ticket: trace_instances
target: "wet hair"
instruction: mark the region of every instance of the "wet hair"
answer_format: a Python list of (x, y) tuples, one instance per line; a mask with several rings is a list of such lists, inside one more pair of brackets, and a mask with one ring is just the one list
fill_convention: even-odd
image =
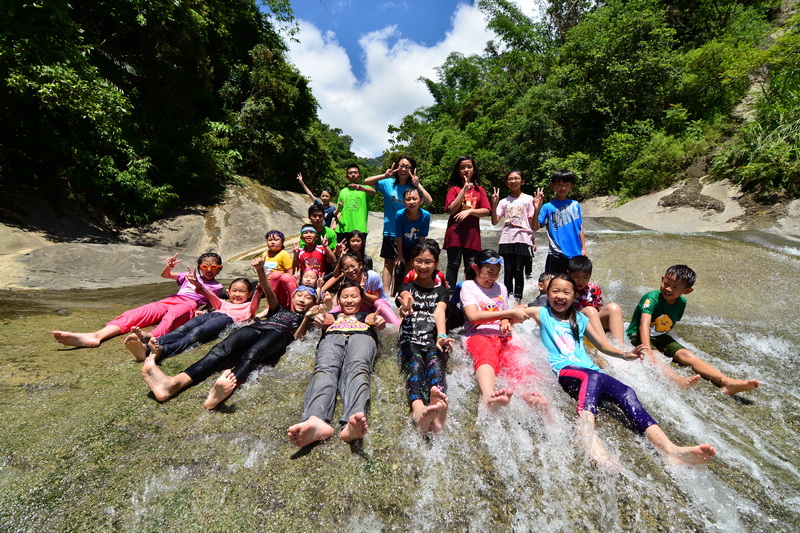
[(421, 238), (414, 246), (411, 251), (411, 257), (412, 259), (424, 252), (429, 252), (433, 256), (435, 261), (438, 262), (440, 255), (440, 248), (438, 242), (433, 239)]
[(673, 265), (666, 270), (665, 277), (672, 277), (676, 280), (684, 283), (687, 288), (691, 288), (694, 284), (696, 280), (696, 273), (689, 267), (685, 265)]
[[(576, 342), (580, 342), (579, 328), (577, 320), (577, 310), (573, 305), (569, 305), (567, 310), (568, 318), (572, 334)], [(563, 273), (559, 273), (554, 275), (549, 286), (552, 287), (552, 281), (557, 279), (566, 281), (571, 284), (574, 292), (577, 296), (578, 290), (577, 285), (573, 279), (568, 275)]]
[(586, 256), (580, 255), (582, 256), (574, 256), (569, 259), (568, 264), (568, 272), (581, 272), (586, 273), (590, 275), (592, 274), (592, 263), (590, 259)]
[(406, 197), (409, 193), (411, 193), (415, 192), (419, 195), (420, 199), (422, 199), (422, 195), (421, 191), (418, 186), (411, 185), (404, 191), (403, 196), (404, 201)]
[(285, 238), (284, 234), (281, 231), (277, 230), (269, 230), (265, 235), (265, 239), (267, 239), (271, 236), (276, 236), (280, 239), (282, 243), (284, 242)]
[(324, 208), (320, 205), (322, 204), (316, 204), (316, 203), (311, 205), (308, 209), (308, 213), (309, 219), (313, 213), (321, 213), (324, 217)]
[(360, 168), (358, 164), (354, 163), (353, 163), (346, 165), (346, 171), (348, 171), (353, 168), (357, 169), (360, 173)]
[(577, 178), (574, 172), (564, 169), (560, 169), (552, 174), (551, 179), (551, 183), (557, 183), (561, 182), (574, 183), (576, 182)]
[(448, 181), (448, 186), (452, 187), (454, 186), (459, 187), (463, 186), (463, 183), (460, 172), (460, 166), (462, 162), (469, 160), (473, 166), (473, 175), (471, 181), (475, 186), (480, 186), (478, 168), (474, 158), (467, 156), (461, 156), (456, 162), (452, 168), (450, 177)]
[(249, 291), (252, 293), (254, 290), (256, 283), (252, 282), (247, 278), (243, 277), (241, 277), (234, 279), (229, 285), (229, 290), (234, 284), (239, 283), (243, 283), (247, 285)]
[(216, 253), (212, 252), (206, 252), (198, 257), (197, 262), (198, 267), (206, 258), (211, 258), (215, 259), (216, 263), (221, 266), (222, 264), (222, 260), (220, 256)]
[(485, 249), (477, 254), (467, 269), (464, 277), (469, 280), (474, 280), (476, 277), (477, 271), (485, 261), (494, 258), (503, 259), (497, 251), (490, 249)]
[(359, 290), (362, 301), (362, 303), (366, 301), (366, 294), (362, 286), (357, 282), (348, 278), (344, 278), (340, 283), (336, 293), (338, 299), (339, 298), (343, 290), (349, 288), (354, 287)]
[(524, 181), (524, 178), (521, 170), (517, 169), (512, 169), (506, 174), (505, 179), (507, 180), (510, 176), (510, 175), (515, 173), (519, 175), (522, 180)]
[(543, 283), (552, 279), (557, 275), (553, 272), (548, 271), (541, 273), (538, 279), (538, 283)]

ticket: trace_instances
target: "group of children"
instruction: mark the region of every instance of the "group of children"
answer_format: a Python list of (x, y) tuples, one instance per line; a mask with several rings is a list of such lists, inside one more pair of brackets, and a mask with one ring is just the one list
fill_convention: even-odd
[[(634, 424), (672, 463), (705, 463), (716, 454), (712, 445), (675, 446), (641, 405), (632, 389), (603, 372), (586, 352), (584, 336), (603, 354), (628, 360), (647, 359), (683, 389), (696, 384), (702, 376), (729, 394), (755, 389), (758, 381), (733, 379), (701, 360), (668, 334), (681, 317), (696, 274), (683, 264), (670, 267), (662, 278), (660, 289), (643, 295), (625, 331), (620, 305), (604, 301), (600, 287), (591, 282), (592, 264), (587, 255), (580, 204), (567, 198), (576, 179), (573, 173), (561, 170), (551, 177), (555, 200), (545, 203), (542, 188), (531, 195), (522, 194), (523, 175), (515, 169), (505, 177), (510, 193), (501, 201), (495, 188), (490, 200), (479, 184), (477, 166), (473, 158), (463, 157), (454, 164), (444, 208), (450, 215), (443, 245), (447, 253), (446, 275), (439, 271), (440, 246), (428, 236), (430, 213), (420, 207), (431, 199), (416, 174), (416, 161), (404, 155), (385, 173), (361, 182), (357, 165), (347, 167), (349, 186), (340, 193), (338, 206), (330, 210), (330, 190), (315, 198), (298, 173), (298, 180), (314, 202), (292, 254), (284, 248), (284, 234), (274, 230), (266, 233), (267, 251), (252, 261), (259, 282), (254, 288), (247, 278), (238, 278), (225, 290), (215, 277), (222, 271), (222, 259), (214, 253), (203, 254), (188, 273), (175, 273), (177, 254), (167, 259), (161, 276), (177, 281), (180, 290), (168, 298), (124, 313), (92, 333), (52, 332), (57, 341), (67, 346), (94, 347), (114, 336), (129, 333), (123, 344), (143, 364), (142, 376), (158, 401), (165, 401), (183, 389), (221, 371), (204, 404), (210, 410), (229, 397), (259, 363), (275, 364), (293, 340), (301, 338), (311, 328), (321, 331), (314, 368), (304, 400), (302, 420), (287, 430), (291, 443), (301, 447), (331, 437), (337, 392), (343, 399), (340, 439), (349, 443), (366, 435), (371, 373), (378, 350), (378, 332), (388, 324), (399, 325), (398, 349), (412, 420), (422, 434), (437, 433), (444, 427), (448, 409), (446, 364), (454, 343), (448, 328), (463, 323), (466, 350), (472, 358), (482, 403), (492, 412), (510, 403), (516, 393), (546, 420), (554, 419), (550, 402), (536, 387), (542, 379), (530, 363), (530, 356), (513, 335), (513, 324), (535, 319), (553, 371), (563, 389), (577, 399), (579, 438), (591, 460), (604, 466), (614, 463), (593, 428), (599, 399), (609, 399), (620, 406)], [(385, 260), (382, 275), (372, 270), (372, 259), (366, 255), (366, 198), (378, 192), (385, 198), (384, 227), (380, 256)], [(547, 230), (549, 247), (544, 274), (539, 277), (540, 296), (530, 305), (522, 304), (525, 275), (535, 252), (534, 234), (541, 226)], [(159, 360), (216, 338), (232, 327), (232, 332), (196, 363), (174, 376), (167, 376), (158, 366)], [(490, 215), (493, 225), (503, 220), (499, 251), (481, 249), (479, 217)], [(693, 369), (696, 375), (683, 379), (657, 352)], [(629, 351), (619, 350), (626, 336), (635, 348)], [(463, 261), (466, 280), (455, 285)], [(196, 314), (202, 306), (211, 306), (213, 312)], [(258, 315), (260, 300), (267, 302), (266, 310)], [(396, 313), (387, 295), (396, 296)], [(157, 323), (149, 335), (141, 329)], [(507, 386), (496, 386), (501, 374)], [(497, 282), (503, 269), (505, 285)]]

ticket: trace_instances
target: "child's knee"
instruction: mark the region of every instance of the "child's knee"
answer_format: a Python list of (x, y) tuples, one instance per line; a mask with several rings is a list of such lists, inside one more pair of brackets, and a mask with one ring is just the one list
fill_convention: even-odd
[(581, 313), (590, 318), (599, 314), (596, 308), (595, 308), (591, 306), (588, 306), (581, 310)]
[(699, 360), (692, 352), (685, 348), (683, 348), (676, 351), (672, 356), (673, 360), (682, 364), (690, 366), (694, 361)]

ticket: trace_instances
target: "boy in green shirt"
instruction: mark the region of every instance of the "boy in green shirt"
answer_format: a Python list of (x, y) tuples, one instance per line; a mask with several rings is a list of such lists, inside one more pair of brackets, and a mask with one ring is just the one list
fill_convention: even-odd
[(373, 196), (377, 193), (373, 188), (360, 184), (361, 176), (360, 169), (357, 164), (349, 164), (346, 170), (349, 185), (340, 191), (338, 198), (338, 224), (336, 231), (339, 242), (345, 242), (353, 231), (357, 230), (367, 234), (368, 230), (368, 196)]
[[(722, 389), (725, 393), (730, 395), (758, 388), (759, 382), (755, 379), (741, 380), (728, 377), (711, 365), (703, 361), (668, 334), (676, 323), (681, 319), (686, 306), (686, 299), (683, 295), (691, 293), (696, 279), (696, 273), (686, 265), (675, 265), (668, 268), (661, 281), (660, 289), (646, 293), (641, 299), (634, 312), (626, 333), (634, 346), (643, 344), (650, 360), (669, 378), (674, 381), (682, 388), (687, 388), (697, 383), (700, 377), (707, 379)], [(660, 351), (682, 365), (691, 367), (697, 375), (687, 378), (681, 377), (653, 353), (648, 347)]]

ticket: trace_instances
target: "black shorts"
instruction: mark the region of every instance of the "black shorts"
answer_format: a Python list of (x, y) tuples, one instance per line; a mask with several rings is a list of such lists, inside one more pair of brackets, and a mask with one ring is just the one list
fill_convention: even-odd
[(381, 249), (380, 253), (380, 257), (387, 259), (395, 259), (397, 256), (397, 249), (396, 245), (397, 237), (384, 235)]

